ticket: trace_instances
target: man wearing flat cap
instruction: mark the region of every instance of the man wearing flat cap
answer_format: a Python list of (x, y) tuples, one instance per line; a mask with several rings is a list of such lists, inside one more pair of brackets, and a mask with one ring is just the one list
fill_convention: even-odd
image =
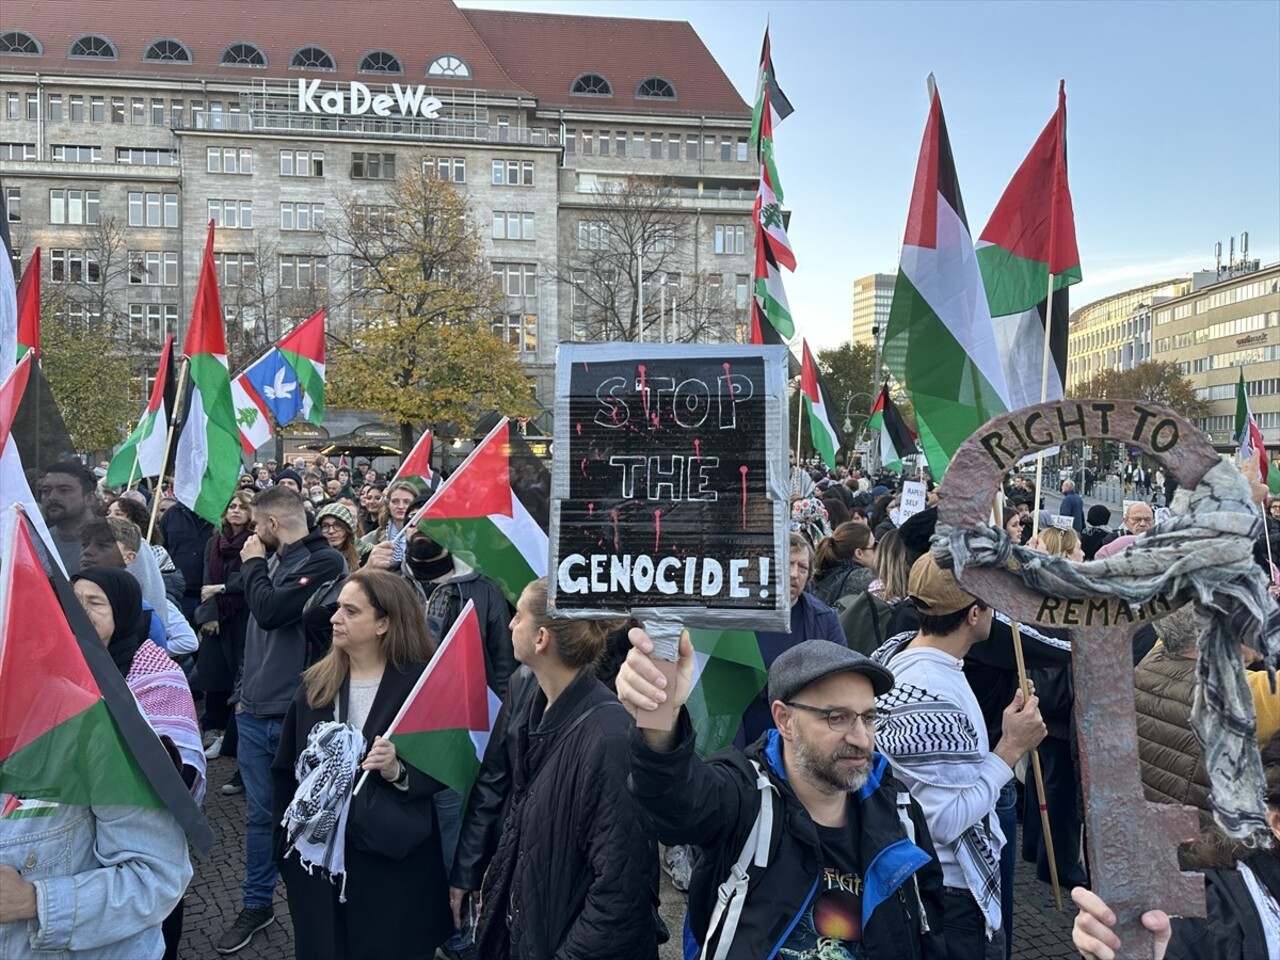
[(652, 643), (642, 630), (632, 629), (629, 654), (616, 679), (619, 698), (633, 717), (657, 710), (659, 703), (676, 711), (672, 729), (634, 728), (631, 737), (631, 786), (665, 844), (692, 844), (700, 849), (688, 895), (685, 942), (696, 941), (706, 958), (840, 958), (844, 960), (917, 957), (940, 960), (945, 957), (941, 870), (921, 810), (874, 747), (882, 716), (875, 701), (894, 687), (891, 672), (860, 653), (822, 639), (809, 639), (780, 653), (769, 668), (767, 691), (774, 725), (743, 752), (730, 748), (704, 761), (698, 757), (686, 704), (693, 678), (693, 650), (686, 632), (681, 638), (675, 679), (669, 684), (651, 660)]
[(877, 737), (893, 771), (906, 785), (923, 810), (943, 871), (947, 960), (971, 960), (984, 955), (987, 944), (1002, 927), (999, 861), (1005, 838), (997, 820), (996, 803), (1018, 760), (1045, 738), (1046, 729), (1034, 695), (1025, 701), (1020, 689), (1004, 712), (1001, 739), (992, 751), (980, 706), (963, 673), (963, 659), (973, 645), (985, 641), (991, 632), (993, 611), (981, 600), (962, 590), (950, 571), (942, 570), (928, 552), (914, 562), (908, 578), (908, 594), (918, 614), (919, 629), (889, 638), (871, 657), (894, 672), (895, 687), (876, 702), (887, 715)]

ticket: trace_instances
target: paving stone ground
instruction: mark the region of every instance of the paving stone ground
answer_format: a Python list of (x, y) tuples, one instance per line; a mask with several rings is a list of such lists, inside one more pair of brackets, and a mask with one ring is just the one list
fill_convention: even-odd
[[(218, 790), (234, 774), (235, 761), (224, 758), (209, 762), (209, 790), (204, 809), (216, 837), (212, 855), (195, 863), (195, 876), (185, 898), (185, 923), (180, 955), (184, 960), (209, 960), (218, 956), (212, 945), (234, 920), (240, 908), (244, 858), (244, 795), (224, 796)], [(1078, 956), (1070, 946), (1070, 928), (1074, 912), (1067, 898), (1062, 913), (1054, 911), (1050, 886), (1037, 882), (1032, 864), (1019, 862), (1015, 890), (1015, 935), (1013, 955), (1016, 960), (1054, 960)], [(254, 937), (250, 945), (236, 955), (241, 960), (293, 960), (292, 927), (280, 884), (275, 903), (277, 922)], [(660, 950), (660, 960), (680, 960), (680, 936), (685, 912), (683, 895), (675, 890), (664, 875), (661, 894), (663, 918), (672, 932), (672, 940)]]

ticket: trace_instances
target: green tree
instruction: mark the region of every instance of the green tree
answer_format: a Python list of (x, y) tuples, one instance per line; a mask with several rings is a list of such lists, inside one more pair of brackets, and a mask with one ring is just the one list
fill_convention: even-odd
[(330, 246), (350, 267), (344, 288), (353, 319), (348, 328), (330, 328), (328, 403), (381, 411), (397, 420), (406, 449), (412, 444), (416, 425), (430, 423), (443, 437), (493, 410), (509, 416), (531, 413), (529, 381), (511, 349), (491, 332), (494, 319), (502, 315), (504, 302), (465, 197), (451, 184), (423, 171), (435, 167), (416, 164), (378, 193), (344, 200), (329, 236)]
[(116, 343), (101, 330), (90, 327), (77, 327), (46, 317), (41, 330), (42, 367), (76, 449), (87, 452), (105, 453), (121, 442), (141, 410), (132, 378), (132, 364)]
[(1164, 404), (1192, 421), (1206, 417), (1209, 411), (1209, 402), (1197, 397), (1191, 380), (1179, 373), (1176, 364), (1154, 361), (1146, 361), (1126, 371), (1103, 370), (1088, 379), (1074, 385), (1070, 391), (1071, 395), (1084, 398), (1119, 399)]

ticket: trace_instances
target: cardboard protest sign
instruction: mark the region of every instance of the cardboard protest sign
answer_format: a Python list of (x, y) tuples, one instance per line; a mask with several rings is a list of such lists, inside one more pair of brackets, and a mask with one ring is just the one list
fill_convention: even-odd
[(1051, 523), (1053, 527), (1065, 530), (1070, 530), (1074, 529), (1074, 522), (1072, 517), (1064, 515), (1056, 514), (1051, 516)]
[(561, 344), (558, 354), (550, 534), (549, 600), (556, 617), (603, 617), (629, 614), (697, 626), (785, 630), (789, 622), (786, 373), (785, 347), (718, 345)]
[(903, 485), (900, 502), (899, 514), (902, 522), (914, 515), (923, 511), (926, 506), (926, 485), (919, 481), (906, 481)]

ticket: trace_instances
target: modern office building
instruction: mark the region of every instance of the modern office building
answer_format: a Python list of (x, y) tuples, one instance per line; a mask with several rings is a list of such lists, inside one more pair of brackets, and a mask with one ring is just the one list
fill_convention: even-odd
[(555, 344), (572, 336), (602, 338), (590, 321), (585, 264), (594, 250), (619, 241), (606, 224), (629, 177), (661, 189), (657, 233), (638, 246), (648, 338), (723, 339), (742, 335), (753, 263), (751, 224), (757, 174), (747, 149), (752, 112), (688, 23), (458, 8), (451, 0), (216, 0), (123, 0), (119, 2), (8, 0), (0, 10), (0, 168), (14, 240), (23, 259), (44, 248), (44, 283), (63, 291), (69, 322), (98, 323), (111, 311), (136, 349), (186, 327), (209, 219), (218, 223), (216, 257), (235, 366), (251, 358), (234, 355), (236, 324), (277, 334), (322, 305), (337, 328), (359, 321), (351, 292), (359, 274), (328, 236), (346, 204), (377, 205), (389, 180), (418, 165), (463, 190), (483, 235), (485, 252), (506, 299), (492, 325), (527, 366), (540, 404), (551, 406)]
[(874, 348), (873, 329), (878, 330), (881, 341), (888, 321), (897, 273), (889, 274), (876, 273), (856, 279), (853, 284), (852, 309), (852, 339), (854, 343), (863, 343)]
[(1175, 363), (1192, 382), (1199, 396), (1211, 403), (1210, 415), (1198, 424), (1221, 451), (1233, 448), (1237, 385), (1242, 371), (1249, 401), (1273, 460), (1280, 454), (1280, 380), (1280, 262), (1263, 268), (1254, 260), (1238, 270), (1197, 274), (1193, 290), (1155, 306), (1153, 313), (1154, 360)]
[(1106, 369), (1125, 370), (1152, 358), (1152, 332), (1151, 311), (1153, 305), (1191, 291), (1191, 277), (1176, 278), (1131, 289), (1095, 301), (1072, 312), (1069, 321), (1069, 344), (1067, 377), (1068, 389)]

